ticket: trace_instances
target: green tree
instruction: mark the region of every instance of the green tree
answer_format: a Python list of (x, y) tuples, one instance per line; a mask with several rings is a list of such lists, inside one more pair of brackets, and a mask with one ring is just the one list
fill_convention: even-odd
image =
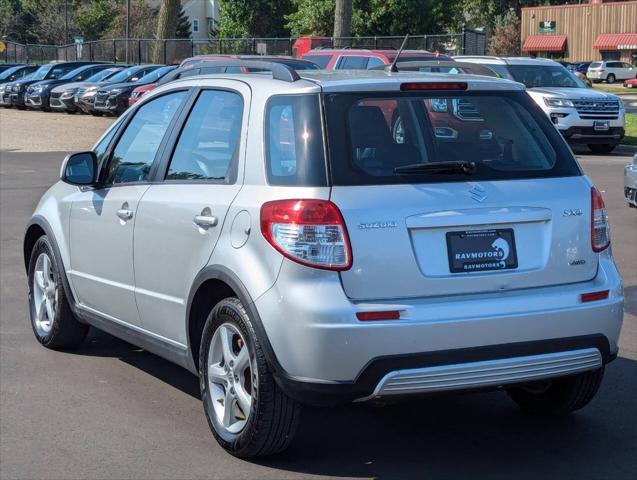
[[(442, 33), (452, 30), (459, 30), (463, 22), (462, 10), (463, 0), (353, 0), (352, 33), (356, 36), (391, 35), (402, 35), (409, 33), (413, 35)], [(335, 0), (294, 0), (295, 12), (287, 16), (288, 26), (293, 36), (310, 35), (332, 35), (335, 6)]]
[(68, 43), (70, 38), (77, 32), (75, 20), (76, 18), (75, 12), (80, 2), (79, 0), (68, 0), (68, 7), (66, 20), (68, 20), (68, 30), (69, 38), (65, 38), (65, 0), (21, 0), (22, 9), (27, 17), (31, 19), (26, 26), (27, 30), (25, 33), (27, 37), (39, 43), (52, 45)]
[[(130, 34), (131, 38), (154, 38), (157, 26), (157, 18), (158, 12), (156, 8), (152, 8), (143, 0), (132, 0), (131, 5), (131, 30)], [(116, 14), (108, 29), (103, 33), (102, 38), (124, 38), (126, 34), (126, 4), (125, 0), (118, 0), (116, 3)]]
[(177, 18), (177, 25), (176, 27), (175, 38), (191, 39), (191, 23), (182, 7)]
[(520, 54), (520, 20), (514, 9), (507, 11), (504, 15), (496, 17), (492, 33), (489, 39), (489, 54), (499, 56), (516, 56)]
[(291, 0), (222, 0), (220, 6), (220, 19), (218, 27), (220, 37), (285, 37), (289, 35), (289, 31), (285, 23), (285, 16), (291, 13), (292, 9)]
[(320, 36), (332, 36), (334, 24), (335, 0), (293, 0), (293, 12), (286, 16), (287, 26), (292, 36), (297, 37), (305, 35)]
[(88, 40), (93, 40), (101, 38), (111, 27), (118, 12), (117, 6), (113, 1), (107, 0), (90, 0), (85, 8), (80, 6), (80, 14), (76, 15), (76, 21), (78, 32)]
[(458, 28), (458, 18), (461, 14), (460, 0), (359, 0), (357, 12), (354, 17), (354, 31), (360, 35), (402, 35), (409, 34), (413, 35), (445, 33)]

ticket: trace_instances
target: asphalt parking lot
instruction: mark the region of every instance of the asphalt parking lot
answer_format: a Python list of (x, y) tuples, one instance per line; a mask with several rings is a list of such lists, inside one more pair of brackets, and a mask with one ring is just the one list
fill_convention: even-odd
[(334, 409), (306, 409), (295, 442), (285, 454), (249, 462), (230, 457), (215, 443), (206, 423), (195, 377), (178, 367), (95, 329), (81, 349), (69, 353), (42, 349), (32, 334), (27, 311), (27, 288), (21, 249), (23, 228), (42, 193), (57, 179), (62, 159), (68, 151), (88, 149), (113, 119), (0, 110), (0, 479), (157, 479), (161, 478), (276, 479), (319, 478), (525, 478), (637, 479), (637, 210), (627, 208), (623, 200), (623, 167), (630, 159), (627, 152), (604, 156), (589, 155), (586, 150), (576, 152), (583, 167), (604, 194), (612, 227), (613, 252), (625, 282), (627, 303), (618, 359), (607, 368), (605, 380), (596, 399), (583, 411), (563, 419), (538, 419), (522, 414), (504, 393), (497, 392), (458, 396), (433, 397), (413, 403), (378, 408), (368, 405)]

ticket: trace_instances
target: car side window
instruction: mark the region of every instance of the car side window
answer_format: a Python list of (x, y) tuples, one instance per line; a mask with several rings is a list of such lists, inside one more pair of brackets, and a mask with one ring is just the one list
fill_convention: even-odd
[(366, 69), (370, 57), (362, 56), (343, 56), (339, 62), (338, 69)]
[(380, 66), (385, 64), (382, 59), (381, 59), (377, 57), (370, 57), (367, 65), (367, 69), (370, 69), (375, 67)]
[(147, 181), (150, 170), (167, 129), (187, 93), (182, 90), (159, 97), (141, 106), (136, 112), (119, 139), (115, 147), (107, 169), (105, 181), (107, 185)]
[(165, 180), (215, 180), (230, 183), (235, 181), (243, 112), (243, 99), (238, 93), (218, 90), (206, 90), (201, 93), (187, 119), (175, 147)]

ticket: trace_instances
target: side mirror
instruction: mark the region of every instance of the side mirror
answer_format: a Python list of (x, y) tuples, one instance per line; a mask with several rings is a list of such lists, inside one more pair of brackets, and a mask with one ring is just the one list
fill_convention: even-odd
[(83, 186), (88, 186), (94, 184), (96, 179), (97, 165), (97, 158), (94, 152), (88, 151), (71, 154), (66, 157), (62, 165), (60, 177), (62, 181), (72, 185)]

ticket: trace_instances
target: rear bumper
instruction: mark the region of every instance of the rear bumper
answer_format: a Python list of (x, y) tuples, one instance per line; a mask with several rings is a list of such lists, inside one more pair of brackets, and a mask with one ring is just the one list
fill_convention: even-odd
[[(297, 271), (304, 268), (285, 261), (275, 286), (254, 302), (276, 358), (278, 383), (290, 395), (305, 403), (318, 404), (338, 403), (373, 397), (391, 379), (400, 378), (404, 370), (416, 370), (417, 376), (434, 374), (431, 368), (445, 366), (447, 373), (485, 367), (465, 364), (512, 359), (514, 364), (530, 360), (516, 357), (541, 356), (530, 361), (544, 361), (542, 355), (595, 348), (600, 353), (601, 365), (611, 360), (618, 351), (617, 343), (623, 316), (623, 294), (620, 277), (610, 257), (602, 255), (597, 277), (589, 282), (488, 295), (474, 295), (389, 302), (355, 303), (345, 297), (338, 276), (327, 272), (318, 273), (311, 281), (302, 281)], [(498, 379), (493, 383), (477, 383), (473, 385), (451, 384), (443, 390), (489, 387), (533, 381), (539, 372), (531, 369), (525, 374)], [(401, 320), (369, 322), (357, 321), (355, 313), (361, 311), (400, 310)], [(584, 304), (580, 300), (581, 293), (610, 290), (608, 299)], [(572, 373), (565, 370), (552, 373), (563, 376)]]

